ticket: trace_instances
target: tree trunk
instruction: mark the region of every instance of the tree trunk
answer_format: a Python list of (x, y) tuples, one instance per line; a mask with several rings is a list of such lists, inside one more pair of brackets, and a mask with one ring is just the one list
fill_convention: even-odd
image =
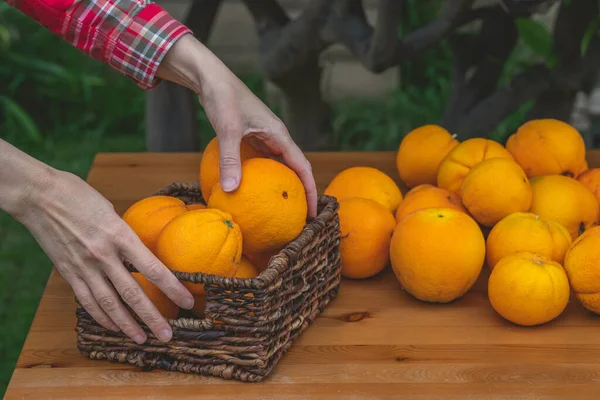
[(307, 63), (274, 82), (283, 92), (283, 119), (293, 139), (303, 151), (322, 151), (330, 148), (329, 140), (331, 129), (331, 110), (329, 105), (323, 100), (320, 83), (322, 70), (319, 66), (317, 57), (312, 57)]
[[(554, 51), (561, 65), (571, 71), (583, 70), (583, 60), (580, 54), (580, 45), (586, 31), (598, 12), (598, 4), (593, 0), (582, 0), (569, 5), (562, 5), (558, 15), (554, 32)], [(550, 117), (568, 122), (572, 111), (577, 90), (586, 89), (589, 84), (589, 74), (579, 73), (576, 79), (565, 79), (563, 83), (559, 80), (557, 85), (539, 97), (534, 107), (528, 116), (529, 119)]]
[(196, 111), (198, 104), (195, 94), (186, 88), (171, 82), (164, 81), (157, 88), (146, 93), (146, 141), (148, 152), (183, 152), (200, 150), (199, 135), (197, 130)]

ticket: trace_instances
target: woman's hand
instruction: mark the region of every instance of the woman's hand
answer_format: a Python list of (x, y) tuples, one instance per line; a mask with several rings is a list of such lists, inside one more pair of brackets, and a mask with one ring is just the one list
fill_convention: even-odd
[(174, 44), (165, 57), (159, 68), (157, 75), (161, 78), (175, 82), (187, 87), (195, 92), (217, 134), (220, 150), (220, 168), (221, 186), (226, 191), (233, 191), (238, 188), (241, 178), (240, 144), (243, 137), (248, 138), (248, 142), (265, 153), (280, 159), (296, 172), (305, 187), (310, 218), (316, 216), (317, 200), (316, 187), (310, 164), (301, 151), (291, 138), (285, 126), (277, 116), (262, 102), (213, 54), (191, 35), (185, 35)]
[(172, 331), (168, 323), (145, 294), (123, 264), (124, 259), (129, 261), (172, 300), (181, 307), (189, 309), (193, 306), (194, 298), (179, 281), (143, 244), (137, 236), (115, 211), (111, 203), (77, 176), (52, 169), (35, 160), (0, 140), (0, 206), (26, 226), (62, 275), (72, 287), (81, 304), (100, 325), (115, 331), (120, 330), (141, 345), (148, 337), (121, 302), (121, 297), (161, 341), (168, 341), (172, 336)]

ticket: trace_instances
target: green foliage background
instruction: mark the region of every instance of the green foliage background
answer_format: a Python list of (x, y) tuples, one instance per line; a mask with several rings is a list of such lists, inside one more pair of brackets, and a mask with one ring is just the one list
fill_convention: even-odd
[[(67, 170), (85, 178), (94, 155), (98, 152), (133, 152), (145, 150), (144, 127), (144, 93), (132, 82), (106, 66), (87, 57), (4, 3), (0, 1), (0, 137), (33, 156), (59, 169)], [(450, 86), (452, 54), (443, 42), (414, 61), (400, 67), (402, 86), (375, 101), (349, 100), (334, 104), (333, 137), (338, 150), (395, 150), (404, 134), (418, 126), (439, 121), (443, 113)], [(0, 397), (4, 393), (51, 267), (50, 262), (27, 231), (6, 214), (0, 211), (0, 358)], [(440, 8), (436, 1), (422, 2), (411, 0), (409, 6), (408, 23), (403, 26), (399, 34), (410, 31), (432, 18)], [(526, 68), (533, 54), (526, 43), (517, 48), (506, 66), (505, 80)], [(501, 142), (524, 120), (529, 104), (502, 123), (491, 136)], [(545, 51), (548, 45), (544, 33), (527, 22), (520, 22), (525, 41)], [(198, 113), (202, 143), (206, 144), (214, 134), (200, 107)], [(261, 77), (251, 76), (242, 78), (262, 99), (266, 98)]]

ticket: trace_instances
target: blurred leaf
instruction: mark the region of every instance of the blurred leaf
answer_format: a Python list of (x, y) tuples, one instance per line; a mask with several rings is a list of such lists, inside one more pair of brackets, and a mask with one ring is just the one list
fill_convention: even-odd
[(535, 100), (531, 100), (523, 104), (513, 113), (504, 119), (489, 136), (490, 139), (498, 142), (504, 144), (510, 135), (516, 131), (520, 125), (524, 124), (528, 114), (535, 104)]
[(26, 75), (22, 73), (18, 73), (12, 80), (8, 85), (7, 88), (10, 93), (14, 93), (19, 89), (20, 85), (24, 83), (26, 79)]
[(22, 107), (11, 99), (4, 96), (0, 96), (0, 103), (4, 108), (7, 118), (13, 118), (24, 134), (28, 136), (32, 140), (36, 142), (40, 142), (44, 141), (36, 124)]
[(597, 35), (600, 27), (600, 15), (597, 15), (595, 19), (591, 23), (587, 29), (582, 40), (581, 45), (581, 55), (582, 57), (586, 55), (588, 49), (591, 42), (595, 35)]
[(533, 51), (544, 58), (549, 65), (552, 66), (556, 63), (553, 53), (553, 39), (547, 28), (543, 24), (528, 18), (516, 18), (516, 23), (519, 35), (523, 42)]
[(33, 72), (37, 72), (39, 77), (43, 78), (49, 82), (55, 81), (56, 82), (61, 82), (65, 84), (72, 84), (73, 76), (67, 69), (57, 64), (41, 60), (37, 58), (23, 56), (12, 52), (9, 56), (9, 60), (15, 63), (19, 66), (27, 70), (31, 70)]
[(11, 41), (11, 35), (9, 29), (5, 26), (0, 24), (0, 47), (5, 50), (9, 48)]

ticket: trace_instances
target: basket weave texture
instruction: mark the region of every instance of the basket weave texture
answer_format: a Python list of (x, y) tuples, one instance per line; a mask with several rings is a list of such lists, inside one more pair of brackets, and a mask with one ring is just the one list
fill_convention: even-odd
[[(337, 201), (333, 197), (319, 196), (317, 217), (308, 222), (299, 236), (270, 260), (268, 267), (256, 278), (229, 278), (213, 275), (173, 272), (182, 281), (203, 283), (207, 292), (204, 318), (196, 318), (189, 314), (169, 321), (173, 329), (173, 339), (167, 343), (160, 342), (142, 321), (137, 320), (149, 336), (147, 342), (139, 346), (121, 332), (110, 331), (99, 325), (77, 302), (77, 344), (81, 353), (92, 359), (134, 364), (144, 369), (162, 369), (257, 383), (267, 377), (294, 341), (338, 293), (341, 276), (340, 237)], [(188, 204), (203, 201), (197, 184), (173, 183), (156, 194), (178, 197)], [(131, 271), (136, 271), (133, 266), (128, 265)]]

